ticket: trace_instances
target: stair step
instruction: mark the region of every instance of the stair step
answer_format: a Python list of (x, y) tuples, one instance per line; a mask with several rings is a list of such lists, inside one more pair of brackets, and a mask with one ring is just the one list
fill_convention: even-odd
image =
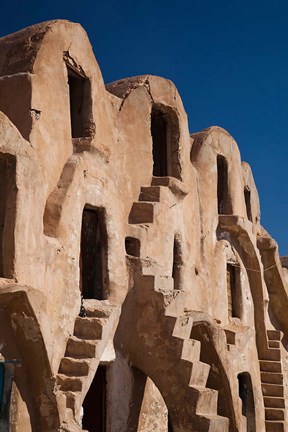
[[(173, 336), (176, 337), (183, 339), (189, 339), (191, 334), (193, 323), (193, 318), (188, 315), (182, 315), (177, 318), (174, 327), (173, 332)], [(190, 344), (193, 345), (193, 343)]]
[(281, 364), (280, 362), (265, 360), (261, 360), (259, 361), (260, 365), (260, 370), (263, 372), (270, 372), (281, 373), (282, 371)]
[(183, 340), (183, 345), (181, 358), (184, 360), (189, 361), (193, 363), (195, 361), (199, 361), (200, 357), (201, 347), (201, 342), (193, 339)]
[(207, 415), (205, 416), (210, 422), (208, 432), (229, 432), (229, 420), (228, 418), (217, 415)]
[(261, 358), (261, 360), (279, 361), (281, 360), (281, 352), (279, 348), (270, 348), (267, 352), (265, 358)]
[(268, 343), (268, 347), (271, 348), (275, 348), (280, 349), (280, 341), (276, 341), (272, 340), (271, 342), (269, 339)]
[(65, 374), (67, 376), (72, 376), (76, 377), (83, 376), (87, 376), (89, 372), (89, 361), (82, 359), (78, 359), (66, 357), (63, 357), (60, 363), (59, 370), (60, 375), (61, 374)]
[(275, 384), (283, 385), (283, 375), (280, 373), (262, 372), (261, 373), (261, 381), (262, 383)]
[(276, 421), (265, 421), (266, 432), (285, 432), (285, 424), (284, 422)]
[(92, 299), (84, 299), (83, 302), (83, 306), (87, 314), (87, 317), (105, 318), (109, 318), (109, 317), (115, 308), (115, 306), (110, 305), (107, 301)]
[(278, 397), (274, 397), (264, 396), (264, 404), (265, 408), (285, 408), (285, 402), (284, 398)]
[(213, 415), (217, 415), (217, 413), (218, 391), (216, 390), (203, 387), (194, 387), (198, 392), (198, 398), (196, 411), (198, 415), (203, 415), (208, 414)]
[(150, 202), (146, 202), (140, 201), (142, 202), (135, 202), (133, 203), (131, 211), (129, 215), (129, 224), (140, 224), (153, 223), (154, 219), (154, 204)]
[(284, 409), (276, 408), (266, 408), (265, 411), (265, 419), (268, 420), (277, 421), (281, 421), (285, 419), (285, 413)]
[(192, 365), (191, 377), (190, 379), (189, 386), (193, 387), (197, 386), (198, 387), (205, 387), (206, 385), (210, 370), (210, 365), (207, 364), (200, 361), (194, 361)]
[(282, 337), (283, 337), (283, 333), (281, 331), (275, 330), (267, 330), (267, 335), (269, 340), (272, 341), (272, 340), (275, 341), (281, 341)]
[(159, 186), (152, 186), (148, 187), (141, 187), (141, 193), (140, 191), (139, 201), (152, 202), (158, 202), (160, 201), (161, 187)]
[(66, 348), (65, 356), (74, 358), (79, 359), (90, 358), (94, 358), (96, 355), (96, 349), (97, 345), (95, 340), (90, 340), (80, 339), (74, 336), (73, 336), (68, 339), (68, 340)]
[(57, 385), (59, 385), (60, 390), (65, 391), (77, 392), (81, 392), (82, 390), (82, 379), (78, 377), (69, 377), (63, 374), (58, 374), (56, 380)]
[(271, 384), (267, 384), (263, 383), (261, 384), (263, 396), (268, 396), (283, 397), (284, 393), (283, 390), (283, 386), (281, 385)]
[(103, 328), (107, 320), (108, 319), (102, 318), (88, 318), (77, 317), (75, 321), (74, 334), (77, 337), (81, 339), (86, 339), (91, 340), (96, 339), (101, 339), (102, 337)]

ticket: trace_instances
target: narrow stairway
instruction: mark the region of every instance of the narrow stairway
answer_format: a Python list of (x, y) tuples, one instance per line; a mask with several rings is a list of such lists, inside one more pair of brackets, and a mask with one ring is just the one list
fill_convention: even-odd
[(76, 317), (73, 335), (68, 338), (65, 355), (61, 360), (56, 380), (57, 388), (57, 396), (58, 404), (64, 404), (64, 412), (66, 412), (66, 418), (62, 419), (62, 422), (77, 422), (80, 418), (82, 403), (94, 377), (96, 371), (107, 342), (117, 323), (120, 311), (118, 306), (112, 306), (105, 301), (88, 300), (84, 302), (87, 317)]
[(177, 181), (165, 178), (161, 179), (154, 178), (152, 186), (148, 187), (142, 187), (138, 202), (133, 204), (129, 218), (129, 223), (134, 226), (133, 233), (138, 234), (142, 242), (139, 256), (127, 256), (133, 281), (133, 289), (127, 299), (128, 308), (134, 308), (134, 314), (127, 314), (122, 322), (121, 338), (128, 325), (132, 334), (122, 340), (124, 352), (126, 350), (133, 364), (149, 376), (155, 383), (164, 397), (175, 432), (199, 431), (204, 432), (229, 432), (229, 420), (217, 414), (218, 391), (206, 387), (210, 366), (200, 361), (201, 342), (191, 338), (193, 318), (191, 313), (185, 313), (184, 308), (185, 295), (183, 291), (174, 289), (174, 282), (173, 277), (146, 273), (153, 273), (153, 264), (147, 267), (147, 263), (153, 262), (145, 254), (143, 239), (154, 220), (155, 214), (159, 215), (164, 210), (161, 205), (162, 197), (169, 200), (169, 194), (174, 194), (183, 195)]
[(262, 387), (262, 391), (264, 399), (266, 432), (285, 432), (285, 406), (282, 367), (281, 362), (281, 353), (280, 348), (281, 332), (276, 330), (268, 330), (267, 332), (268, 342), (271, 354), (270, 359), (260, 360), (261, 381)]

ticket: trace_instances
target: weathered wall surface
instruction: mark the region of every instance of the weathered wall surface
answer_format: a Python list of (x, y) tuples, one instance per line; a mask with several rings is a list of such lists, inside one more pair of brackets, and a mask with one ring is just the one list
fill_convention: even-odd
[[(62, 21), (49, 21), (0, 39), (0, 189), (1, 246), (0, 265), (0, 360), (8, 368), (8, 361), (19, 359), (15, 367), (10, 420), (13, 431), (82, 431), (91, 416), (87, 401), (94, 385), (99, 386), (99, 364), (106, 373), (102, 377), (103, 407), (102, 420), (108, 432), (258, 431), (285, 431), (285, 396), (287, 392), (287, 268), (282, 269), (276, 245), (261, 226), (259, 198), (249, 165), (242, 162), (237, 144), (225, 129), (212, 127), (190, 136), (186, 113), (176, 88), (169, 80), (148, 75), (121, 80), (105, 86), (86, 33), (80, 25)], [(86, 297), (83, 288), (83, 208), (104, 216), (105, 240), (97, 243), (105, 276), (103, 298)], [(80, 316), (81, 290), (84, 298)]]

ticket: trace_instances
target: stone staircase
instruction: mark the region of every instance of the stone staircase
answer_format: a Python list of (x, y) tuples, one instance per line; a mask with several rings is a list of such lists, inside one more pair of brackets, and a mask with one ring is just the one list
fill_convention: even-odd
[[(129, 230), (141, 241), (140, 256), (127, 256), (127, 261), (132, 275), (134, 291), (131, 306), (135, 308), (133, 316), (128, 317), (125, 322), (134, 333), (128, 337), (124, 344), (133, 364), (145, 372), (155, 383), (164, 397), (175, 432), (198, 430), (202, 432), (229, 432), (229, 420), (217, 414), (218, 391), (206, 387), (210, 366), (200, 360), (201, 342), (191, 338), (193, 322), (192, 314), (184, 311), (185, 293), (174, 289), (174, 282), (173, 277), (153, 274), (153, 262), (145, 253), (145, 239), (147, 231), (153, 222), (156, 214), (160, 215), (162, 197), (169, 198), (171, 192), (179, 198), (184, 196), (183, 188), (178, 180), (169, 178), (153, 178), (152, 186), (141, 188), (139, 200), (133, 204), (129, 217), (129, 223), (134, 228)], [(147, 359), (147, 355), (153, 359), (153, 363)], [(139, 320), (139, 316), (147, 318)]]
[(269, 351), (269, 358), (260, 361), (261, 380), (262, 390), (264, 400), (265, 414), (265, 420), (266, 432), (285, 432), (285, 406), (282, 367), (281, 360), (280, 342), (282, 335), (280, 331), (274, 330), (268, 330), (267, 332)]
[(61, 404), (63, 409), (59, 412), (66, 412), (66, 417), (60, 420), (65, 423), (74, 423), (74, 429), (76, 423), (79, 422), (82, 404), (86, 394), (91, 384), (105, 348), (108, 340), (113, 333), (118, 322), (120, 311), (118, 306), (112, 306), (106, 301), (88, 300), (84, 300), (83, 305), (87, 315), (86, 317), (76, 317), (73, 335), (68, 338), (65, 355), (61, 360), (58, 372), (56, 379), (57, 389), (56, 395), (58, 404)]

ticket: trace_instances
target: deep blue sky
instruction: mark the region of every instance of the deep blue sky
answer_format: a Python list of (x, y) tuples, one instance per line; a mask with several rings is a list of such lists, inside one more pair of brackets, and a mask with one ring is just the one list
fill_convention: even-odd
[(148, 0), (141, 2), (124, 0), (98, 1), (84, 0), (40, 1), (28, 0), (7, 2), (1, 4), (0, 27), (0, 37), (32, 24), (51, 19), (62, 18), (81, 23), (87, 31), (106, 83), (124, 77), (148, 73), (167, 77), (175, 83), (182, 97), (189, 119), (190, 132), (195, 132), (212, 125), (219, 125), (228, 130), (238, 143), (243, 159), (250, 163), (260, 195), (262, 214), (262, 224), (278, 242), (281, 254), (288, 254), (288, 230), (287, 226), (288, 208), (287, 195), (288, 145), (286, 131), (288, 117), (288, 0)]

